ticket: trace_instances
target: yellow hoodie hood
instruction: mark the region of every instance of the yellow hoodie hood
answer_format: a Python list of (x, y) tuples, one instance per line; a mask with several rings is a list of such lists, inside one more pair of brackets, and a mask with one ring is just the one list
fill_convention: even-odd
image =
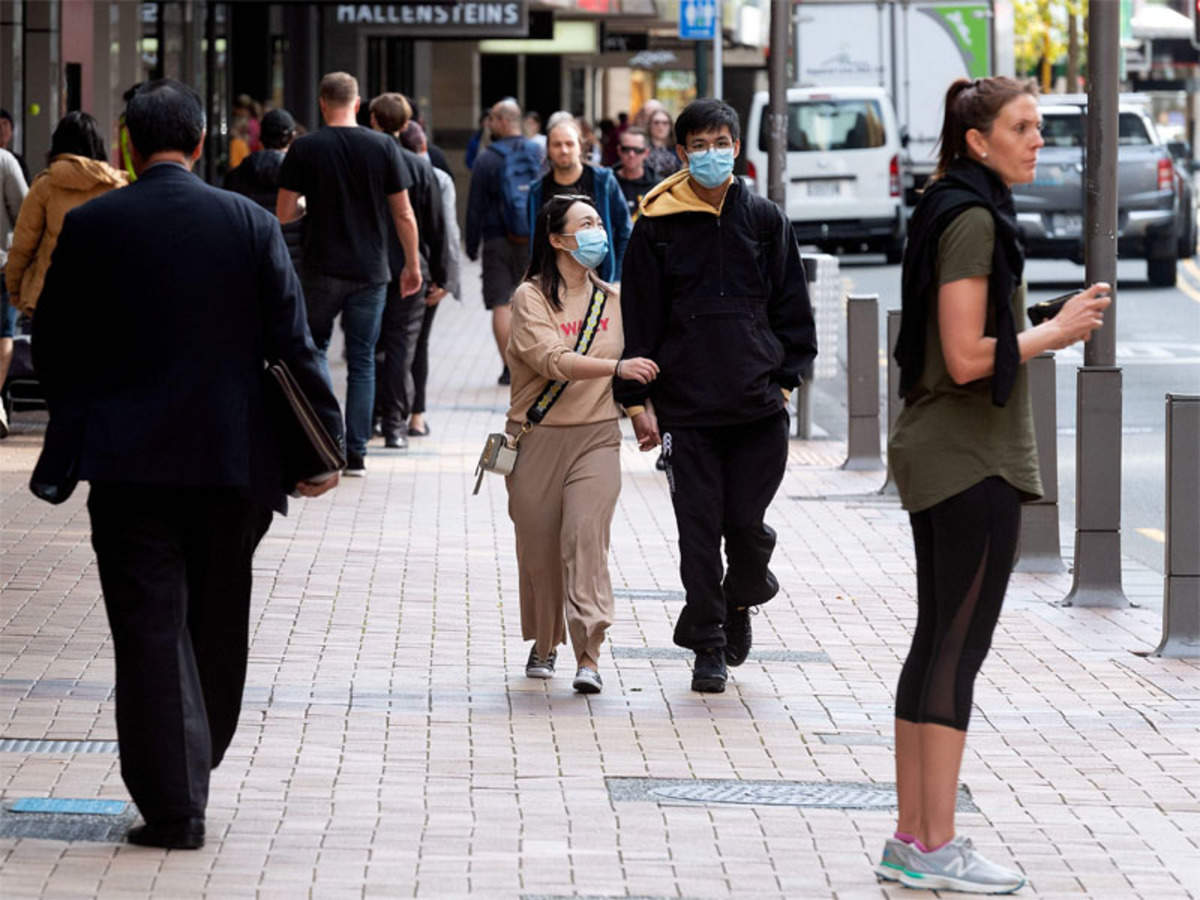
[(119, 187), (127, 184), (128, 179), (125, 175), (104, 162), (72, 154), (61, 154), (52, 161), (46, 172), (54, 186), (61, 189), (76, 191), (90, 191), (99, 186)]
[[(695, 193), (690, 184), (688, 168), (684, 168), (663, 180), (644, 197), (641, 204), (642, 215), (653, 217), (664, 216), (685, 212), (706, 212), (715, 216), (720, 216), (722, 206), (714, 206), (703, 200)], [(722, 204), (727, 193), (722, 198)]]

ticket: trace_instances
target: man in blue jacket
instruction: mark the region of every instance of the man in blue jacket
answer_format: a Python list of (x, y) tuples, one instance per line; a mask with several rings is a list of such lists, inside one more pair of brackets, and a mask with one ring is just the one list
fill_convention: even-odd
[(608, 256), (598, 269), (599, 278), (609, 282), (619, 282), (621, 278), (621, 264), (633, 227), (627, 204), (616, 178), (611, 170), (583, 163), (579, 128), (573, 120), (564, 120), (554, 125), (547, 134), (547, 155), (551, 170), (530, 189), (529, 215), (531, 235), (537, 213), (546, 201), (559, 194), (588, 195), (599, 213), (609, 240)]

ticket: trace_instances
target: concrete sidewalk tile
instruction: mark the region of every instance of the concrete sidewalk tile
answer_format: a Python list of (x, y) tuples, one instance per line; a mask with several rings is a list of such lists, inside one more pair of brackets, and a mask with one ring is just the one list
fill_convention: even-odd
[[(465, 303), (443, 303), (431, 341), (431, 434), (399, 453), (372, 444), (368, 474), (275, 520), (255, 559), (245, 707), (236, 740), (213, 778), (208, 814), (209, 844), (197, 853), (169, 853), (117, 845), (0, 837), (0, 892), (6, 897), (456, 897), (589, 896), (889, 899), (914, 893), (876, 880), (871, 868), (895, 823), (895, 811), (616, 799), (605, 777), (892, 783), (893, 693), (917, 614), (909, 518), (893, 500), (874, 498), (881, 474), (841, 471), (845, 446), (832, 440), (791, 442), (789, 469), (766, 519), (780, 534), (772, 565), (782, 590), (754, 619), (755, 651), (809, 651), (793, 661), (752, 655), (720, 696), (690, 692), (690, 658), (664, 657), (682, 601), (676, 530), (665, 478), (622, 423), (622, 494), (614, 517), (610, 561), (617, 615), (600, 659), (606, 690), (589, 699), (570, 691), (570, 648), (560, 648), (560, 673), (547, 683), (525, 679), (514, 544), (503, 481), (491, 477), (471, 496), (480, 439), (502, 423), (508, 394), (495, 386), (496, 353), (479, 299), (478, 267), (469, 266)], [(1139, 605), (1121, 611), (1061, 608), (1071, 576), (1014, 574), (992, 648), (979, 676), (962, 777), (979, 812), (959, 814), (956, 826), (990, 857), (1028, 873), (1028, 897), (1200, 899), (1200, 663), (1134, 656), (1157, 643), (1162, 621), (1162, 578), (1126, 560), (1125, 588)], [(112, 649), (89, 536), (85, 486), (58, 508), (37, 502), (24, 488), (40, 447), (45, 414), (17, 412), (0, 466), (0, 738), (114, 740)], [(50, 754), (5, 752), (0, 772), (0, 806), (22, 796), (126, 798), (116, 754)], [(345, 373), (336, 344), (329, 357), (340, 393)]]

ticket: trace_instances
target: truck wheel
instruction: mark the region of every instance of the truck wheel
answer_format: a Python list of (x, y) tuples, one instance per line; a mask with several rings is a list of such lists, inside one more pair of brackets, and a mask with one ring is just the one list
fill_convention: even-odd
[(1171, 258), (1152, 258), (1147, 260), (1147, 269), (1148, 281), (1152, 286), (1161, 287), (1169, 287), (1175, 285), (1177, 274), (1177, 260), (1172, 256)]

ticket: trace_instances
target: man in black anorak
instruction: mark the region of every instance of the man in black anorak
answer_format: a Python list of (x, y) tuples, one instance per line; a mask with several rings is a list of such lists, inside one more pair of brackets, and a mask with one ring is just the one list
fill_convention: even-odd
[[(679, 532), (680, 569), (687, 600), (675, 627), (674, 642), (697, 653), (691, 689), (702, 692), (723, 692), (729, 665), (741, 665), (751, 646), (750, 609), (771, 599), (780, 587), (768, 567), (777, 536), (762, 518), (783, 478), (788, 454), (788, 395), (811, 371), (817, 348), (806, 278), (790, 222), (777, 206), (747, 189), (731, 172), (741, 144), (737, 112), (720, 100), (702, 99), (692, 102), (676, 120), (676, 152), (687, 167), (664, 180), (646, 196), (625, 256), (621, 297), (626, 357), (652, 357), (662, 368), (658, 379), (647, 385), (618, 379), (614, 393), (631, 417), (642, 450), (661, 444)], [(726, 566), (720, 557), (724, 538)]]

